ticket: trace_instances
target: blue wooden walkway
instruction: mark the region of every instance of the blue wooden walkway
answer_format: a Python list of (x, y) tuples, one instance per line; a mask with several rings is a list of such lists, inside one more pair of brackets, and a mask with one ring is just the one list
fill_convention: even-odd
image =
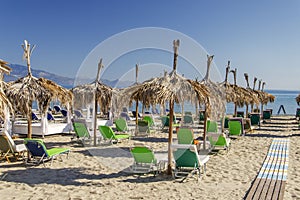
[(251, 200), (274, 199), (283, 199), (284, 191), (287, 178), (288, 163), (289, 143), (289, 139), (285, 138), (277, 138), (273, 140), (270, 146), (268, 153), (262, 166), (256, 178), (251, 187), (246, 195), (245, 199), (248, 200), (253, 199)]

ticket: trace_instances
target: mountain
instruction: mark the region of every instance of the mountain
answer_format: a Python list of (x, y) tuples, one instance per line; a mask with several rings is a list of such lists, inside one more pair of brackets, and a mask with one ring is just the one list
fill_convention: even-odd
[[(58, 75), (57, 75), (53, 73), (47, 72), (43, 70), (38, 70), (31, 68), (32, 75), (38, 78), (42, 77), (51, 80), (60, 85), (67, 88), (71, 88), (73, 87), (75, 78), (71, 78)], [(25, 76), (28, 74), (28, 70), (27, 66), (20, 65), (16, 64), (9, 64), (9, 65), (12, 69), (10, 75), (4, 75), (4, 81), (8, 82), (11, 81), (17, 80), (17, 79)], [(118, 79), (114, 80), (100, 79), (103, 83), (112, 87), (116, 87), (121, 88), (126, 87), (133, 84), (129, 81), (119, 81)], [(90, 80), (85, 80), (85, 82), (90, 82), (95, 81), (92, 79)]]

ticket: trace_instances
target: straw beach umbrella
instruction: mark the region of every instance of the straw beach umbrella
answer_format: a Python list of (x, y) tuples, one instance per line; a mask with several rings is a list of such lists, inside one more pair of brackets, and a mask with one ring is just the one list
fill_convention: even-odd
[(250, 91), (244, 88), (237, 85), (236, 77), (237, 73), (237, 69), (229, 71), (232, 72), (234, 76), (234, 84), (232, 85), (233, 89), (233, 90), (236, 94), (237, 95), (234, 101), (235, 107), (234, 111), (234, 115), (237, 116), (237, 107), (242, 107), (245, 105), (251, 105), (255, 104), (257, 105), (259, 104), (259, 100), (256, 95), (252, 95), (254, 94)]
[(114, 92), (112, 88), (100, 82), (99, 78), (101, 69), (104, 67), (102, 63), (102, 58), (101, 58), (98, 64), (98, 69), (95, 81), (89, 84), (80, 85), (73, 88), (71, 90), (74, 96), (74, 107), (79, 108), (86, 107), (84, 106), (93, 104), (94, 106), (93, 110), (94, 114), (93, 117), (94, 119), (93, 123), (94, 137), (94, 146), (96, 146), (96, 140), (97, 120), (97, 116), (98, 104), (100, 107), (102, 112), (107, 112), (108, 108), (111, 104), (112, 100), (112, 96)]
[(176, 73), (179, 42), (179, 40), (174, 40), (173, 43), (174, 52), (173, 69), (171, 73), (159, 78), (154, 78), (148, 81), (143, 82), (139, 88), (132, 94), (131, 99), (133, 101), (138, 100), (142, 102), (144, 106), (148, 107), (151, 105), (159, 104), (162, 105), (169, 101), (169, 107), (170, 111), (169, 116), (169, 124), (168, 147), (168, 174), (171, 174), (172, 157), (171, 156), (171, 146), (173, 130), (172, 127), (173, 121), (174, 103), (183, 103), (186, 101), (192, 101), (196, 95), (201, 102), (205, 102), (208, 95), (208, 91), (205, 86), (199, 85), (195, 86), (194, 82), (185, 78)]
[(25, 40), (22, 46), (24, 51), (24, 57), (27, 61), (28, 75), (17, 80), (9, 83), (5, 91), (7, 96), (13, 104), (12, 104), (15, 111), (19, 111), (26, 116), (28, 123), (28, 133), (27, 137), (31, 139), (32, 133), (32, 129), (31, 125), (32, 117), (32, 105), (33, 101), (37, 101), (38, 107), (42, 114), (43, 135), (44, 133), (47, 121), (45, 117), (51, 101), (55, 99), (59, 100), (63, 105), (67, 105), (71, 104), (73, 96), (70, 91), (58, 85), (52, 81), (42, 78), (37, 78), (32, 75), (31, 70), (30, 59), (34, 46), (31, 48), (29, 43)]
[(8, 74), (11, 72), (11, 68), (8, 66), (7, 65), (8, 63), (2, 60), (0, 60), (0, 117), (4, 122), (4, 128), (6, 132), (8, 130), (8, 126), (10, 115), (11, 112), (13, 111), (12, 106), (10, 102), (4, 92), (3, 89), (6, 84), (4, 83), (3, 78), (4, 74)]
[(207, 71), (204, 79), (199, 83), (206, 86), (210, 94), (208, 98), (209, 102), (206, 106), (205, 108), (204, 123), (204, 133), (203, 137), (204, 141), (204, 148), (205, 150), (206, 139), (207, 121), (209, 117), (211, 119), (209, 120), (218, 121), (219, 119), (223, 119), (225, 113), (226, 107), (224, 99), (225, 99), (225, 91), (223, 87), (216, 83), (210, 80), (210, 71), (211, 65), (214, 55), (211, 56), (207, 55)]

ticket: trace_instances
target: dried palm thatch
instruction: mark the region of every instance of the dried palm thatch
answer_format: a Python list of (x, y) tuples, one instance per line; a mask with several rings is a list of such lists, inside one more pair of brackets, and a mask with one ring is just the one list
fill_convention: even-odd
[(38, 78), (28, 75), (13, 82), (9, 82), (5, 92), (8, 97), (11, 101), (14, 109), (19, 111), (31, 118), (32, 101), (37, 101), (39, 110), (44, 113), (48, 110), (51, 100), (57, 99), (64, 104), (71, 103), (73, 95), (67, 90), (56, 84), (52, 81), (42, 78)]
[(10, 102), (2, 90), (1, 88), (0, 93), (0, 117), (2, 120), (6, 119), (6, 118), (10, 111), (11, 112), (13, 111), (12, 106)]
[(4, 74), (8, 74), (11, 72), (11, 68), (8, 66), (6, 65), (9, 63), (0, 59), (0, 117), (3, 121), (4, 120), (8, 118), (9, 118), (9, 114), (13, 111), (12, 106), (6, 95), (4, 94), (3, 89), (7, 85), (3, 80)]
[(81, 85), (75, 87), (71, 89), (72, 92), (74, 96), (74, 107), (77, 108), (83, 108), (87, 106), (88, 105), (90, 105), (94, 104), (95, 98), (95, 93), (96, 95), (97, 101), (99, 106), (100, 106), (102, 112), (107, 112), (108, 107), (111, 105), (113, 92), (114, 93), (116, 93), (116, 91), (112, 88), (99, 82), (98, 81), (97, 87), (94, 81), (93, 83)]
[(188, 101), (194, 104), (196, 99), (203, 103), (206, 102), (206, 98), (210, 95), (207, 89), (204, 85), (194, 82), (196, 81), (189, 80), (177, 74), (174, 69), (171, 73), (163, 77), (155, 78), (148, 81), (143, 82), (141, 85), (135, 86), (135, 90), (130, 97), (130, 102), (138, 100), (142, 102), (144, 106), (149, 107), (152, 105), (160, 104), (164, 104), (168, 101), (173, 101), (178, 104), (185, 103), (183, 102)]
[(67, 105), (67, 104), (72, 102), (73, 98), (73, 95), (71, 91), (65, 88), (64, 88), (52, 81), (44, 78), (40, 78), (37, 80), (39, 80), (44, 88), (48, 89), (51, 94), (52, 98), (52, 100), (54, 99), (58, 99), (62, 105)]
[(239, 107), (243, 107), (245, 105), (255, 105), (253, 104), (259, 105), (260, 102), (258, 97), (258, 93), (253, 90), (244, 88), (236, 85), (238, 84), (236, 82), (237, 69), (229, 71), (232, 72), (234, 75), (234, 82), (233, 89), (236, 93), (237, 94), (237, 98), (234, 103)]
[(64, 105), (71, 104), (73, 99), (72, 93), (52, 81), (43, 78), (39, 78), (33, 77), (30, 73), (28, 75), (15, 81), (8, 83), (5, 92), (8, 98), (12, 103), (13, 109), (20, 112), (26, 116), (27, 120), (31, 120), (32, 105), (33, 101), (37, 101), (38, 108), (42, 113), (46, 113), (49, 107), (52, 100), (59, 100)]

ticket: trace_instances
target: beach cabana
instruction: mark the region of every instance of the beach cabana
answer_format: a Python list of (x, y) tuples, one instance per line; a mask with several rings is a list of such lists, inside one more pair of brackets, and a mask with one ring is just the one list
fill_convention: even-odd
[(28, 75), (7, 84), (7, 87), (5, 88), (5, 92), (8, 98), (12, 103), (13, 109), (21, 113), (26, 116), (27, 122), (27, 137), (31, 139), (32, 133), (32, 105), (35, 100), (37, 102), (38, 108), (41, 113), (42, 118), (41, 122), (42, 130), (42, 137), (47, 131), (47, 125), (48, 125), (46, 115), (49, 107), (52, 100), (59, 100), (63, 105), (67, 105), (68, 109), (71, 104), (73, 96), (71, 92), (55, 83), (53, 81), (42, 78), (37, 78), (33, 76), (31, 72), (30, 57), (33, 50), (34, 46), (31, 48), (29, 43), (25, 40), (22, 46), (24, 50), (24, 57), (27, 61)]
[(168, 74), (162, 77), (156, 78), (151, 79), (142, 83), (132, 95), (130, 99), (134, 101), (138, 100), (142, 102), (144, 106), (149, 107), (149, 106), (158, 104), (163, 105), (167, 102), (169, 102), (169, 107), (170, 111), (169, 122), (168, 148), (168, 174), (171, 174), (172, 165), (171, 148), (173, 130), (172, 127), (173, 121), (174, 103), (183, 103), (186, 101), (192, 101), (194, 99), (195, 95), (201, 103), (207, 103), (207, 98), (209, 94), (205, 86), (198, 84), (196, 88), (191, 82), (193, 82), (181, 76), (176, 72), (178, 52), (179, 40), (174, 40), (173, 44), (174, 49), (174, 53), (173, 70)]

